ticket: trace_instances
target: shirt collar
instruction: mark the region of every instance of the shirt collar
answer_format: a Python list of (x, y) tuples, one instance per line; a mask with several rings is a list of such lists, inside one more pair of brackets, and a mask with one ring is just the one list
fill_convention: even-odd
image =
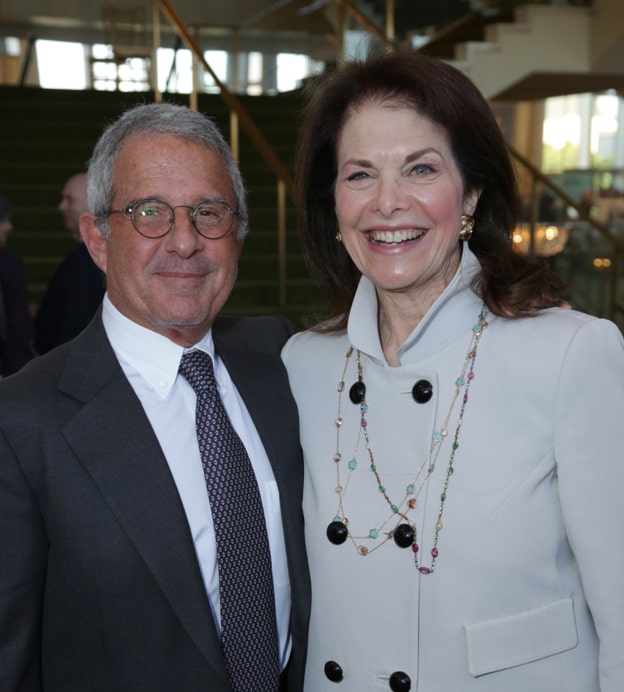
[(196, 344), (190, 349), (186, 349), (161, 334), (140, 325), (123, 315), (112, 303), (106, 294), (103, 301), (102, 318), (106, 333), (118, 359), (125, 371), (128, 367), (133, 370), (163, 399), (168, 396), (175, 382), (182, 354), (187, 350), (198, 349), (208, 353), (215, 363), (215, 353), (211, 330)]

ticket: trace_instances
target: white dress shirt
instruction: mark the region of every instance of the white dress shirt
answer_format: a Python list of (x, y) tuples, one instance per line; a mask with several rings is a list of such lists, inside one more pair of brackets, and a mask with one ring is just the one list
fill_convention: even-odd
[(220, 606), (216, 543), (212, 518), (195, 429), (195, 393), (184, 377), (178, 375), (178, 366), (185, 350), (199, 349), (211, 355), (219, 393), (231, 422), (246, 448), (257, 478), (266, 519), (273, 571), (281, 665), (282, 670), (288, 659), (290, 648), (289, 624), (290, 614), (290, 593), (278, 488), (267, 456), (252, 420), (224, 364), (215, 353), (211, 330), (191, 349), (185, 349), (167, 338), (128, 319), (115, 308), (106, 294), (103, 303), (103, 321), (106, 333), (123, 370), (140, 401), (156, 435), (170, 468), (186, 513), (203, 579), (217, 628), (220, 632)]

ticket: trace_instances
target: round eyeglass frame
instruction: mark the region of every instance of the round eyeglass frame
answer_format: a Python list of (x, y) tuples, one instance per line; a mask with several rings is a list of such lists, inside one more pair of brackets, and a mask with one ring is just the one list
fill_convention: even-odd
[[(189, 205), (179, 205), (173, 206), (162, 200), (153, 198), (139, 200), (130, 206), (121, 209), (105, 212), (104, 216), (108, 216), (112, 214), (119, 213), (127, 214), (130, 218), (133, 228), (142, 236), (149, 239), (158, 239), (167, 235), (172, 229), (175, 223), (175, 209), (180, 208), (185, 208), (191, 210), (189, 215), (191, 223), (199, 235), (209, 240), (217, 240), (222, 238), (230, 232), (233, 226), (233, 219), (239, 217), (239, 212), (234, 210), (224, 201), (219, 199), (215, 200), (204, 200), (193, 207)], [(140, 230), (135, 219), (135, 212), (139, 206), (149, 202), (161, 204), (170, 210), (170, 219), (168, 229), (157, 235), (149, 235)], [(216, 204), (224, 208), (228, 212), (228, 216), (224, 220), (228, 221), (226, 229), (218, 235), (207, 235), (199, 229), (196, 223), (196, 216), (197, 212), (202, 206), (208, 204)], [(213, 227), (217, 229), (223, 221)]]

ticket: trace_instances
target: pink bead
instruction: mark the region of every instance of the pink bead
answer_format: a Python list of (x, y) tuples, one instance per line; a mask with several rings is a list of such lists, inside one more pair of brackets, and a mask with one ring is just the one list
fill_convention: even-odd
[(367, 423), (366, 419), (362, 418), (361, 421), (361, 427), (367, 427)]
[(419, 547), (418, 544), (414, 543), (413, 543), (411, 547), (413, 552), (416, 553), (419, 551)]
[(435, 558), (437, 558), (439, 553), (437, 548), (433, 548), (431, 551), (431, 555)]
[(419, 567), (418, 570), (421, 574), (426, 575), (432, 574), (431, 573), (431, 569), (426, 567)]

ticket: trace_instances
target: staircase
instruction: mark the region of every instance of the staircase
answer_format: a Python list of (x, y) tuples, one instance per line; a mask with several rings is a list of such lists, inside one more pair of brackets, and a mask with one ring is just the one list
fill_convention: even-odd
[[(85, 168), (93, 147), (103, 128), (129, 107), (150, 99), (150, 94), (93, 91), (64, 91), (17, 87), (0, 87), (0, 191), (12, 202), (14, 231), (9, 238), (9, 248), (23, 257), (26, 265), (31, 303), (36, 307), (53, 272), (73, 244), (57, 209), (63, 184), (71, 174)], [(302, 258), (292, 200), (287, 200), (286, 303), (280, 304), (277, 233), (277, 182), (242, 131), (240, 137), (240, 165), (249, 194), (250, 230), (240, 261), (239, 279), (223, 312), (230, 314), (268, 314), (276, 312), (286, 314), (299, 326), (307, 314), (318, 310), (319, 295), (308, 275)], [(294, 92), (276, 96), (238, 97), (279, 157), (291, 170), (297, 133), (298, 94)], [(212, 116), (227, 138), (229, 134), (229, 115), (221, 99), (215, 95), (200, 95), (198, 109)], [(185, 103), (187, 97), (168, 94), (165, 99)]]
[[(590, 30), (591, 14), (589, 8), (554, 5), (526, 5), (515, 10), (513, 22), (495, 23), (486, 27), (485, 41), (464, 43), (456, 48), (456, 65), (465, 71), (478, 86), (486, 98), (493, 99), (499, 98), (510, 88), (537, 73), (555, 73), (561, 81), (568, 81), (567, 76), (590, 73)], [(559, 89), (554, 84), (555, 94)]]
[[(424, 51), (440, 54), (443, 47), (453, 46), (452, 54), (443, 55), (472, 80), (487, 99), (510, 101), (532, 100), (573, 93), (594, 92), (624, 88), (624, 32), (622, 28), (620, 0), (604, 0), (591, 6), (529, 3), (517, 6), (512, 13), (501, 13), (499, 22), (485, 16), (478, 20), (472, 14), (455, 25), (455, 32), (445, 30), (440, 38), (432, 37), (431, 46), (425, 46)], [(468, 27), (476, 39), (466, 39), (465, 34)]]

